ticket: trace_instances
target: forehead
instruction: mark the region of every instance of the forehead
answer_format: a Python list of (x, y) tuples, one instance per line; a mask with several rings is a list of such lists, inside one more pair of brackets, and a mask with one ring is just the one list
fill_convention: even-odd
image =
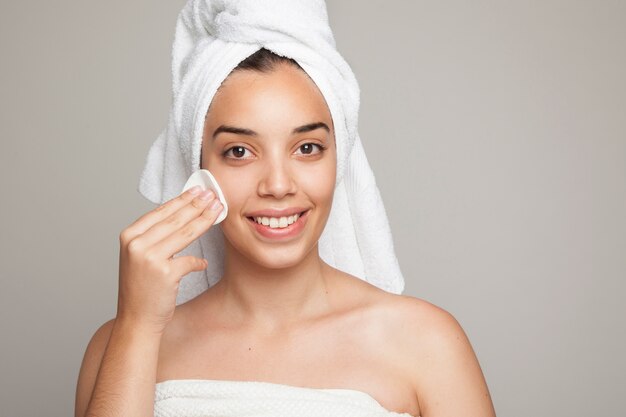
[(303, 70), (287, 64), (278, 64), (273, 71), (265, 73), (250, 70), (236, 71), (230, 74), (217, 91), (209, 107), (207, 115), (207, 123), (220, 123), (224, 122), (261, 125), (266, 124), (283, 125), (287, 128), (294, 124), (300, 125), (314, 121), (323, 121), (332, 127), (332, 118), (324, 97), (317, 86)]

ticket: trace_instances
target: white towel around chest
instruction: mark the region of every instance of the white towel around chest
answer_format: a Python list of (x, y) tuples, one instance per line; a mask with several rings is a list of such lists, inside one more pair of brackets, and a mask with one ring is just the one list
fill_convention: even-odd
[(186, 379), (184, 380), (168, 380), (156, 384), (155, 407), (155, 417), (340, 417), (414, 417), (407, 413), (398, 413), (387, 410), (367, 393), (349, 389), (319, 389), (256, 381), (203, 380)]

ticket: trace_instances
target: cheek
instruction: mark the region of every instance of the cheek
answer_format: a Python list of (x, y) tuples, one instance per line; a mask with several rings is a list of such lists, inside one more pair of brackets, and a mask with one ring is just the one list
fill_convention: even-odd
[[(233, 172), (228, 169), (228, 167), (221, 163), (218, 156), (210, 154), (203, 157), (203, 168), (210, 171), (217, 181), (223, 193), (229, 208), (229, 214), (232, 208), (233, 211), (240, 207), (242, 201), (245, 195), (249, 194), (249, 190), (246, 190), (246, 186), (249, 186), (249, 181), (242, 180), (241, 175), (233, 175)], [(230, 215), (225, 220), (226, 223)]]
[(238, 175), (234, 175), (226, 171), (221, 171), (214, 175), (218, 181), (229, 207), (229, 213), (223, 222), (219, 225), (225, 235), (238, 234), (237, 230), (241, 227), (241, 216), (242, 208), (245, 204), (253, 190), (249, 189), (251, 183)]
[(229, 211), (239, 212), (246, 199), (255, 191), (251, 181), (247, 180), (241, 173), (235, 173), (224, 170), (216, 169), (217, 172), (213, 173), (221, 188), (229, 207)]
[(327, 162), (319, 166), (307, 173), (307, 175), (302, 175), (299, 180), (300, 187), (318, 206), (331, 205), (334, 192), (336, 173), (336, 169), (335, 162), (329, 159)]

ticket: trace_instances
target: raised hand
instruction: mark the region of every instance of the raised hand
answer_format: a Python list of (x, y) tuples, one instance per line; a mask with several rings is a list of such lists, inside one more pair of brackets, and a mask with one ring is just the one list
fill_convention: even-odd
[(214, 223), (222, 208), (220, 201), (211, 190), (202, 191), (196, 186), (142, 216), (120, 233), (119, 291), (118, 295), (117, 318), (147, 326), (161, 333), (173, 317), (179, 284), (182, 277), (193, 271), (201, 271), (208, 266), (207, 261), (193, 256), (174, 256), (209, 229)]

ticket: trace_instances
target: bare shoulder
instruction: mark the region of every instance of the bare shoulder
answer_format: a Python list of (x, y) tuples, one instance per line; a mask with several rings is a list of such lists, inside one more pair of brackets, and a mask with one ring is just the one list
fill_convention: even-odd
[(441, 307), (422, 299), (406, 295), (386, 293), (387, 295), (384, 306), (388, 314), (398, 322), (397, 329), (404, 331), (408, 331), (414, 339), (413, 342), (423, 345), (425, 343), (445, 343), (445, 339), (459, 339), (466, 335), (457, 320), (451, 313)]
[(423, 416), (436, 415), (495, 416), (490, 394), (482, 371), (469, 339), (461, 325), (451, 313), (428, 301), (410, 296), (390, 294), (385, 305), (393, 339), (398, 346), (404, 346), (398, 355), (405, 364), (409, 379), (413, 382)]
[(391, 330), (398, 331), (402, 336), (406, 330), (412, 331), (414, 335), (420, 335), (427, 330), (431, 331), (437, 329), (444, 332), (457, 332), (461, 329), (455, 318), (447, 311), (425, 300), (411, 296), (391, 293), (377, 287), (361, 279), (340, 271), (343, 278), (345, 292), (352, 294), (352, 298), (367, 306), (371, 313), (384, 321), (384, 325)]
[[(462, 328), (453, 315), (441, 307), (422, 299), (411, 296), (391, 293), (377, 287), (363, 280), (346, 273), (341, 273), (343, 277), (344, 294), (350, 294), (346, 299), (362, 311), (362, 316), (367, 319), (368, 326), (377, 337), (387, 341), (391, 350), (405, 348), (415, 355), (417, 349), (425, 349), (428, 345), (433, 349), (438, 349), (443, 346), (436, 346), (437, 343), (441, 344), (455, 340), (463, 340), (465, 336)], [(396, 354), (401, 352), (392, 352)]]
[(111, 319), (100, 326), (93, 334), (86, 348), (79, 372), (76, 388), (75, 409), (75, 416), (84, 416), (92, 394), (97, 376), (106, 347), (110, 338), (115, 321), (115, 319)]
[(422, 299), (406, 295), (389, 294), (383, 306), (386, 313), (387, 323), (392, 331), (394, 338), (406, 348), (405, 357), (413, 367), (415, 374), (423, 375), (433, 363), (432, 358), (434, 354), (440, 357), (447, 356), (449, 360), (455, 357), (460, 360), (464, 360), (473, 353), (469, 340), (460, 324), (452, 314), (441, 307)]
[(412, 356), (411, 361), (415, 367), (426, 366), (428, 362), (421, 363), (420, 359), (428, 356), (429, 350), (440, 351), (444, 348), (449, 348), (453, 345), (464, 344), (468, 348), (469, 342), (460, 324), (450, 312), (426, 300), (406, 295), (390, 293), (375, 287), (371, 291), (371, 311), (380, 325), (384, 327), (385, 337), (399, 350), (404, 350), (406, 354)]
[(367, 301), (367, 312), (364, 316), (367, 321), (367, 334), (372, 341), (376, 341), (378, 351), (383, 353), (387, 359), (387, 366), (393, 369), (401, 369), (402, 379), (410, 382), (419, 403), (420, 415), (427, 416), (454, 415), (492, 417), (495, 413), (488, 388), (476, 355), (464, 330), (457, 320), (450, 312), (426, 300), (406, 295), (389, 293), (363, 281), (350, 284), (361, 299)]

